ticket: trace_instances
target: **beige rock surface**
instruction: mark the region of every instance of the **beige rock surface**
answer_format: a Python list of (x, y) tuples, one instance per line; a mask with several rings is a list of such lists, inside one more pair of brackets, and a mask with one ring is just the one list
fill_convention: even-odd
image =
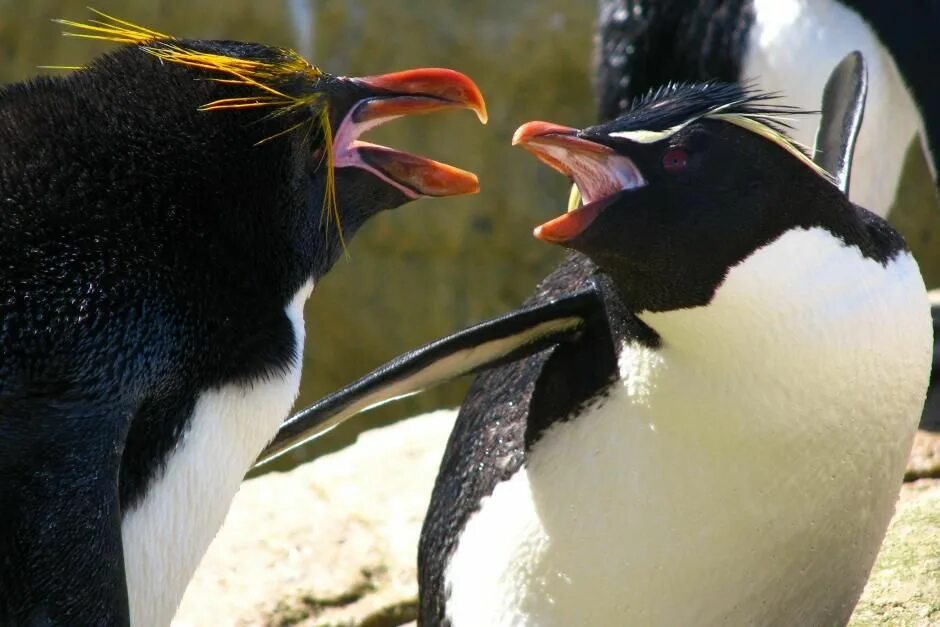
[(935, 627), (940, 624), (940, 480), (923, 479), (905, 485), (896, 513), (887, 534), (871, 576), (850, 623), (850, 627), (868, 627), (878, 625), (890, 625), (894, 627)]
[(918, 431), (915, 438), (905, 477), (908, 481), (924, 478), (931, 478), (940, 479), (940, 433), (923, 431)]
[(244, 483), (221, 530), (203, 560), (183, 600), (173, 627), (265, 625), (276, 626), (296, 625), (389, 627), (411, 621), (416, 615), (416, 553), (420, 527), (445, 442), (454, 422), (454, 411), (438, 411), (362, 434), (355, 445), (284, 473), (272, 473)]

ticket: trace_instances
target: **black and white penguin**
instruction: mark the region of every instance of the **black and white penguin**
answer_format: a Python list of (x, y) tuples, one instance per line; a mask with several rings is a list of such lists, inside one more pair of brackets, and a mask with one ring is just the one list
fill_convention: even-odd
[(923, 280), (901, 237), (877, 216), (849, 202), (822, 169), (802, 153), (775, 122), (794, 113), (735, 83), (676, 84), (653, 91), (613, 121), (579, 131), (546, 123), (525, 124), (514, 141), (574, 180), (587, 204), (537, 228), (536, 237), (572, 249), (570, 258), (540, 284), (528, 307), (546, 307), (575, 293), (594, 294), (596, 306), (575, 335), (552, 348), (478, 376), (463, 404), (441, 465), (419, 546), (420, 622), (425, 625), (844, 624), (858, 599), (891, 516), (927, 386), (932, 350), (931, 320)]
[(474, 175), (427, 159), (357, 140), (364, 131), (401, 115), (468, 107), (485, 120), (483, 97), (469, 77), (447, 69), (423, 69), (363, 78), (345, 78), (324, 73), (290, 51), (246, 42), (180, 40), (104, 16), (75, 32), (129, 44), (65, 77), (42, 77), (0, 89), (0, 572), (0, 625), (168, 625), (191, 575), (226, 514), (241, 479), (287, 415), (298, 390), (304, 334), (302, 304), (364, 220), (416, 198), (475, 192)]
[[(750, 81), (763, 91), (786, 94), (786, 103), (809, 110), (816, 108), (830, 68), (851, 51), (860, 51), (867, 62), (870, 85), (867, 112), (856, 149), (850, 199), (880, 215), (886, 216), (894, 200), (908, 148), (918, 136), (922, 141), (936, 182), (940, 152), (940, 88), (936, 69), (940, 64), (940, 1), (896, 3), (872, 0), (600, 0), (594, 65), (598, 106), (602, 120), (611, 120), (628, 108), (632, 99), (667, 81)], [(810, 147), (816, 123), (811, 115), (793, 120), (792, 138)]]

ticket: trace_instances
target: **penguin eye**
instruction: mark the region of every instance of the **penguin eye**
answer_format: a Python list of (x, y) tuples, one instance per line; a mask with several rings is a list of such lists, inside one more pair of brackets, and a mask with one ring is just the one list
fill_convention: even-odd
[(680, 148), (671, 148), (663, 155), (662, 164), (664, 169), (668, 172), (675, 172), (683, 170), (686, 166), (688, 161), (688, 153), (684, 150)]

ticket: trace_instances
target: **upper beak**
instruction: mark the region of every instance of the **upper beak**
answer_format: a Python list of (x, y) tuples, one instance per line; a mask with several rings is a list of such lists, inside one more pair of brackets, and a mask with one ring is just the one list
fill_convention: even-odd
[(540, 157), (541, 150), (537, 146), (564, 146), (570, 150), (581, 151), (589, 153), (606, 154), (613, 153), (612, 149), (597, 143), (577, 137), (580, 130), (544, 121), (534, 121), (523, 124), (515, 132), (512, 139), (512, 146), (520, 145)]
[[(610, 156), (615, 154), (613, 150), (600, 144), (578, 137), (579, 130), (547, 122), (536, 121), (524, 124), (517, 129), (512, 138), (512, 146), (522, 146), (542, 161), (570, 178), (574, 178), (578, 170), (594, 170)], [(592, 162), (591, 167), (584, 169), (587, 161)]]
[(546, 122), (536, 121), (527, 123), (518, 128), (513, 137), (512, 144), (521, 146), (545, 163), (573, 180), (585, 204), (579, 207), (577, 202), (570, 202), (567, 213), (536, 228), (534, 234), (536, 238), (555, 243), (566, 242), (576, 237), (590, 225), (618, 192), (644, 185), (645, 181), (631, 160), (605, 145), (580, 137), (580, 130)]
[(371, 101), (368, 107), (359, 113), (359, 121), (378, 118), (385, 118), (425, 113), (452, 108), (465, 108), (474, 111), (482, 124), (486, 124), (488, 119), (486, 107), (482, 94), (476, 84), (468, 77), (460, 72), (443, 68), (425, 68), (408, 70), (381, 75), (352, 79), (356, 82), (379, 92), (387, 92), (391, 98)]
[(334, 138), (335, 163), (337, 167), (355, 166), (368, 170), (410, 198), (426, 196), (446, 196), (479, 192), (479, 182), (474, 174), (427, 158), (364, 142), (357, 139), (366, 131), (401, 116), (422, 114), (449, 109), (471, 109), (481, 122), (486, 124), (487, 114), (484, 99), (477, 85), (464, 74), (449, 69), (435, 68), (409, 70), (382, 75), (350, 79), (354, 83), (364, 87), (369, 94), (353, 106), (342, 122)]

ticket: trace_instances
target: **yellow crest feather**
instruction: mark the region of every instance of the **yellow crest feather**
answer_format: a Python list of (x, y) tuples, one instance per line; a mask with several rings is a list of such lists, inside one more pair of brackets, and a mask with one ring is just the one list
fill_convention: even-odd
[(821, 177), (832, 182), (832, 175), (812, 160), (801, 148), (797, 143), (780, 132), (752, 116), (737, 114), (714, 113), (704, 116), (726, 121), (760, 136), (776, 144), (785, 150)]
[[(321, 161), (327, 169), (321, 221), (326, 229), (334, 221), (343, 250), (345, 245), (336, 197), (333, 151), (333, 138), (328, 105), (324, 97), (315, 91), (298, 97), (282, 92), (276, 86), (302, 76), (312, 84), (322, 75), (322, 71), (293, 50), (281, 49), (282, 58), (275, 62), (239, 58), (187, 48), (178, 38), (112, 16), (88, 7), (97, 17), (86, 22), (58, 19), (52, 21), (76, 30), (63, 32), (63, 36), (108, 41), (135, 46), (162, 61), (206, 70), (221, 75), (210, 80), (226, 84), (243, 85), (256, 91), (253, 95), (220, 99), (202, 105), (198, 110), (206, 112), (227, 109), (273, 108), (272, 115), (282, 114), (306, 107), (317, 110), (312, 117), (255, 143), (259, 145), (306, 126), (305, 140), (317, 125), (325, 143)], [(74, 66), (56, 66), (60, 69), (82, 69)]]

